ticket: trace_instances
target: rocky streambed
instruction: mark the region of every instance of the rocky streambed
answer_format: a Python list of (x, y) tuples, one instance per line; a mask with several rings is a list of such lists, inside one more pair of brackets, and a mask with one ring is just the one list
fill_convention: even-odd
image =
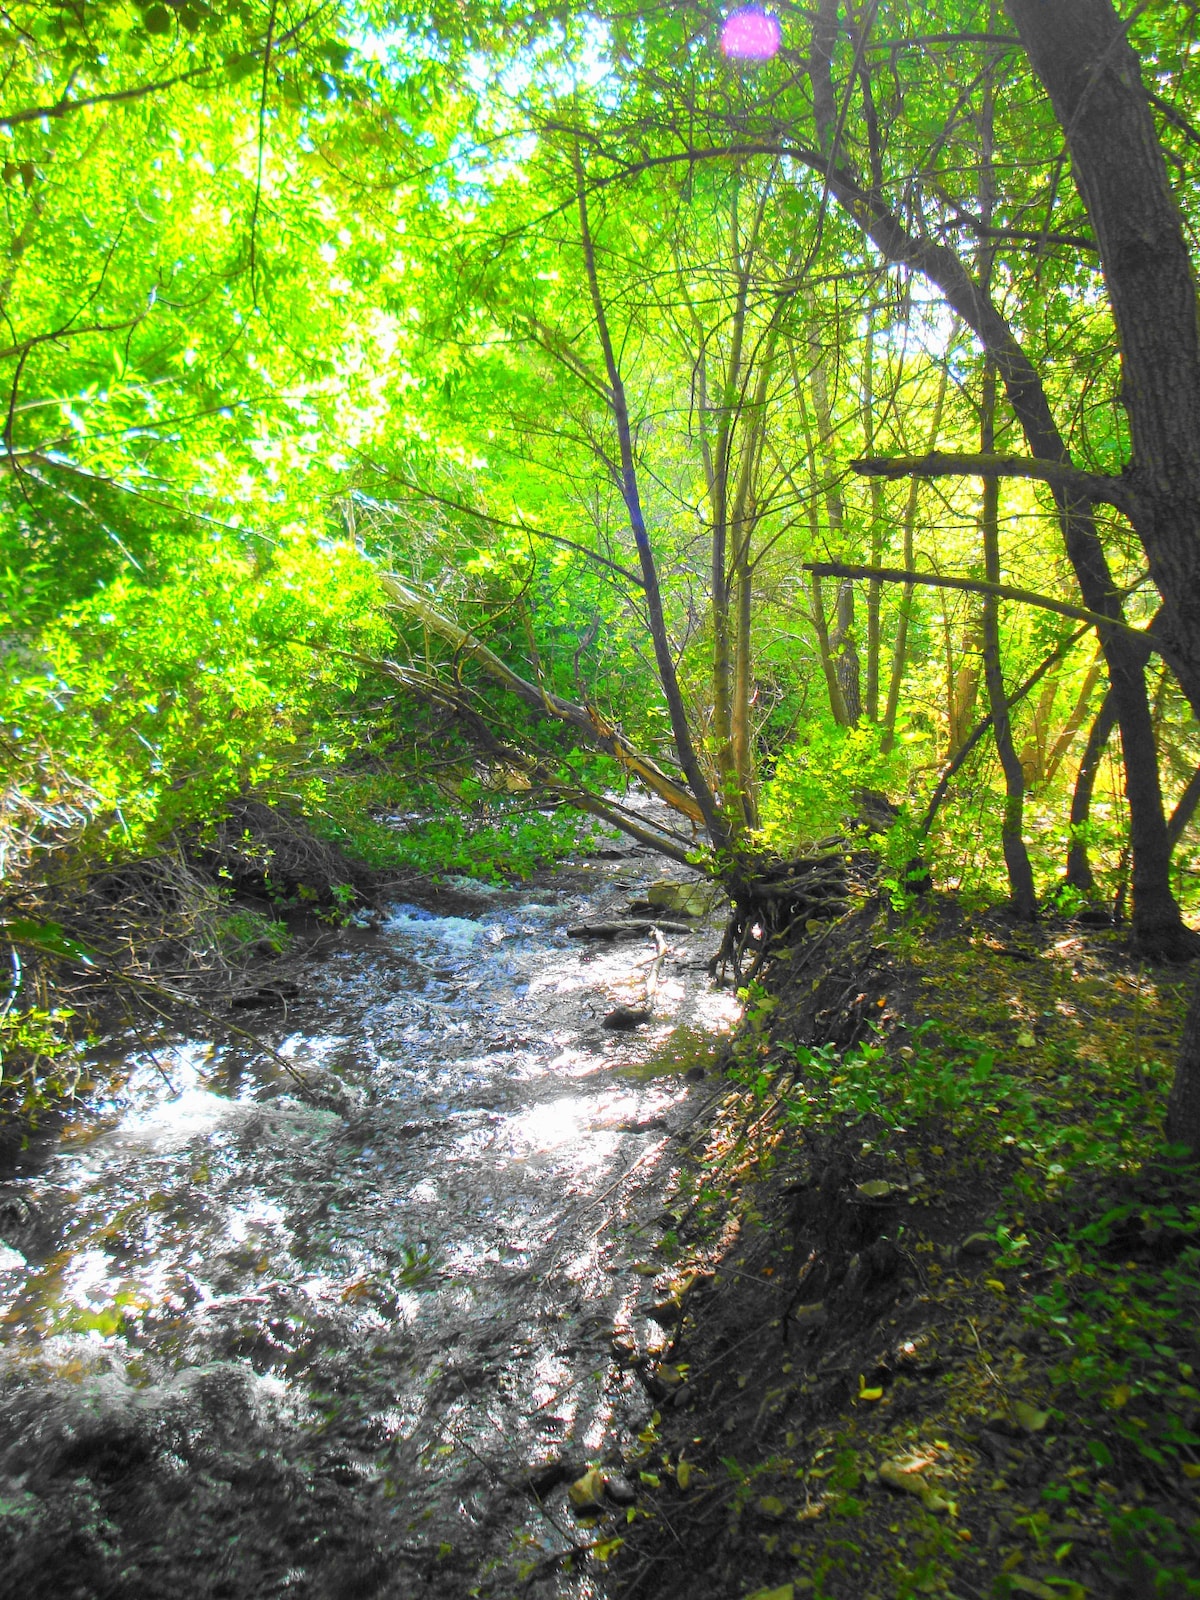
[[(583, 1597), (603, 1593), (602, 1568), (559, 1559), (580, 1537), (564, 1501), (566, 1485), (591, 1462), (619, 1468), (622, 1452), (652, 1409), (642, 1356), (664, 1345), (652, 1280), (671, 1268), (672, 1238), (663, 1200), (686, 1139), (717, 1091), (710, 1068), (736, 1004), (705, 975), (721, 920), (645, 902), (660, 859), (611, 850), (512, 892), (461, 883), (452, 910), (393, 904), (374, 930), (349, 930), (270, 974), (281, 1007), (255, 1017), (286, 1066), (249, 1046), (194, 1037), (122, 1041), (107, 1100), (92, 1104), (0, 1190), (0, 1596), (69, 1600), (216, 1597), (508, 1596), (529, 1590)], [(622, 938), (574, 939), (568, 928), (622, 920), (636, 903), (645, 926)]]

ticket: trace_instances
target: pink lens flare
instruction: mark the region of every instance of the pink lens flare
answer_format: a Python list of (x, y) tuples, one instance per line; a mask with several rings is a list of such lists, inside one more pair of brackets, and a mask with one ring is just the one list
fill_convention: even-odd
[(728, 17), (722, 29), (720, 44), (723, 54), (730, 59), (754, 61), (766, 61), (772, 59), (779, 50), (781, 42), (781, 28), (776, 17), (755, 7), (741, 7)]

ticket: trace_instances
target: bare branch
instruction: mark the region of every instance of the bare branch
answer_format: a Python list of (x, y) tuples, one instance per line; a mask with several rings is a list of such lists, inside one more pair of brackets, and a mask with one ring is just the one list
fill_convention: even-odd
[(1169, 661), (1168, 649), (1158, 638), (1113, 617), (1018, 587), (962, 577), (944, 576), (907, 570), (823, 562), (803, 564), (806, 569), (818, 576), (832, 576), (929, 586), (990, 595), (1047, 610), (1068, 618), (1083, 621), (1098, 629), (1132, 635), (1145, 647), (1152, 648)]
[(859, 458), (849, 463), (851, 469), (862, 476), (895, 479), (910, 477), (931, 478), (946, 476), (969, 476), (1032, 479), (1074, 492), (1093, 501), (1111, 505), (1127, 514), (1134, 508), (1134, 497), (1128, 484), (1121, 478), (1111, 475), (1090, 473), (1065, 461), (1047, 460), (1015, 454), (952, 453), (935, 451), (920, 456)]

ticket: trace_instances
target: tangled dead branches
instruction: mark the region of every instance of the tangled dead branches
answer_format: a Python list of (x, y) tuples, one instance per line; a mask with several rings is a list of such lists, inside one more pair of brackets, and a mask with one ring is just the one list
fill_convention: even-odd
[(766, 962), (806, 934), (811, 935), (850, 910), (852, 893), (868, 891), (878, 871), (878, 857), (845, 836), (837, 835), (819, 841), (806, 855), (785, 861), (760, 857), (738, 859), (724, 883), (733, 906), (720, 947), (712, 963), (712, 971), (731, 972), (738, 985), (753, 981)]

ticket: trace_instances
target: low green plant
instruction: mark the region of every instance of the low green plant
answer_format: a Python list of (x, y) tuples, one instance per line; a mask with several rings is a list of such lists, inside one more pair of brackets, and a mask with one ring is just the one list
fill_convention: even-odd
[(291, 945), (291, 936), (285, 923), (268, 917), (255, 909), (238, 907), (227, 911), (216, 924), (216, 936), (220, 950), (227, 958), (235, 961), (244, 958), (253, 951), (255, 946), (265, 943), (276, 955), (285, 953)]
[(462, 875), (493, 883), (521, 878), (580, 849), (596, 832), (596, 823), (585, 814), (563, 806), (548, 812), (533, 808), (527, 795), (508, 796), (488, 791), (474, 778), (459, 782), (454, 799), (431, 785), (415, 785), (390, 774), (352, 774), (329, 789), (309, 814), (315, 832), (341, 846), (349, 855), (378, 870), (411, 869), (435, 876)]

